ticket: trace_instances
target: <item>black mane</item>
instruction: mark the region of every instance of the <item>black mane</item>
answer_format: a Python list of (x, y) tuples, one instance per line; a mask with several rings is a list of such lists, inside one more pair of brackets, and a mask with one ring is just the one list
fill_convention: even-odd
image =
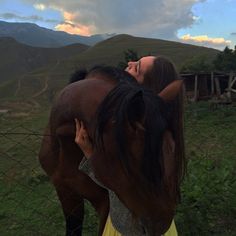
[(114, 133), (117, 146), (117, 150), (119, 150), (119, 157), (125, 168), (128, 174), (130, 174), (130, 166), (132, 163), (128, 154), (126, 145), (129, 141), (126, 136), (126, 132), (125, 128), (128, 121), (132, 128), (137, 121), (142, 122), (145, 132), (145, 142), (140, 172), (149, 183), (154, 186), (161, 185), (162, 179), (163, 164), (162, 153), (162, 140), (163, 134), (167, 126), (165, 105), (162, 99), (154, 94), (153, 92), (137, 84), (126, 82), (120, 82), (105, 98), (99, 108), (97, 114), (97, 128), (95, 134), (95, 142), (98, 148), (104, 149), (105, 145), (102, 137), (106, 126), (109, 120), (112, 120), (114, 125)]

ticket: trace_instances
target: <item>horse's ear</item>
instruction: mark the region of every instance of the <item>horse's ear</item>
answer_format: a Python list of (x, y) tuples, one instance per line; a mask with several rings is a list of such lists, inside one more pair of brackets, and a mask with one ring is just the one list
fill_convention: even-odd
[(158, 95), (166, 102), (168, 102), (174, 100), (179, 93), (181, 92), (183, 83), (183, 80), (175, 80), (162, 90)]

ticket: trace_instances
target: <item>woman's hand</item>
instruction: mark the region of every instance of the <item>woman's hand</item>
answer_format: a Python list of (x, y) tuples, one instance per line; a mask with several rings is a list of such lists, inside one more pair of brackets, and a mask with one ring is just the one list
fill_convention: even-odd
[(84, 126), (83, 122), (78, 120), (79, 119), (75, 119), (76, 127), (76, 132), (75, 141), (79, 146), (83, 152), (85, 156), (85, 157), (90, 158), (92, 156), (93, 152), (93, 147), (89, 137), (87, 131)]

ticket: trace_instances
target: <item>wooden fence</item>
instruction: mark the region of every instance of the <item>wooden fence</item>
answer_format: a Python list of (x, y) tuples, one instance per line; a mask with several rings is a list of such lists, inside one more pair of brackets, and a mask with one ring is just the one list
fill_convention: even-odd
[(236, 100), (236, 73), (226, 73), (213, 72), (209, 73), (198, 73), (180, 74), (185, 80), (185, 93), (187, 100), (195, 102), (201, 100), (209, 100), (211, 99), (219, 102), (226, 103), (230, 103)]

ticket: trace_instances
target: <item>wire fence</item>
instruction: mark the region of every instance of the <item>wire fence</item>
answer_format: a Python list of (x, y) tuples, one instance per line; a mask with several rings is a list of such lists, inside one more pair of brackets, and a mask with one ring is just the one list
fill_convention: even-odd
[[(235, 159), (236, 151), (236, 107), (232, 106), (222, 106), (212, 110), (207, 105), (194, 105), (188, 107), (185, 113), (185, 131), (186, 153), (189, 162), (188, 173), (183, 188), (183, 202), (177, 212), (177, 227), (182, 231), (182, 235), (204, 235), (205, 231), (216, 230), (216, 224), (219, 224), (217, 229), (224, 226), (224, 230), (228, 229), (228, 236), (236, 228), (230, 225), (235, 222), (236, 210), (232, 205), (236, 200), (234, 188), (236, 184), (235, 171), (236, 163)], [(65, 224), (62, 210), (55, 191), (48, 178), (41, 168), (38, 159), (38, 154), (43, 134), (37, 131), (28, 128), (23, 125), (13, 127), (0, 130), (0, 235), (43, 235), (47, 236), (52, 235), (65, 235)], [(86, 203), (84, 235), (96, 235), (97, 229), (97, 219), (95, 211)], [(218, 194), (225, 200), (219, 205), (214, 205), (218, 203)], [(196, 228), (196, 221), (203, 229)], [(205, 224), (208, 228), (203, 231)], [(221, 217), (217, 217), (219, 213), (221, 211)], [(194, 215), (189, 214), (190, 210)]]
[[(0, 148), (1, 162), (0, 168), (1, 188), (0, 201), (4, 204), (1, 210), (1, 226), (2, 235), (10, 235), (14, 233), (17, 235), (49, 235), (41, 230), (43, 224), (45, 228), (49, 228), (52, 225), (60, 226), (54, 216), (47, 214), (44, 209), (57, 206), (57, 202), (53, 191), (48, 184), (48, 179), (42, 171), (39, 165), (37, 157), (41, 138), (40, 134), (21, 126), (17, 126), (6, 132), (1, 132), (0, 135), (1, 150)], [(41, 224), (37, 225), (37, 222), (41, 222)]]
[[(48, 178), (40, 166), (38, 159), (38, 154), (43, 134), (29, 129), (23, 126), (17, 126), (0, 133), (0, 206), (0, 235), (65, 235), (65, 223), (60, 204), (58, 198), (54, 189)], [(90, 218), (84, 220), (92, 223), (88, 226), (85, 225), (84, 230), (87, 235), (96, 235), (96, 215), (87, 202), (86, 204), (85, 215)]]

